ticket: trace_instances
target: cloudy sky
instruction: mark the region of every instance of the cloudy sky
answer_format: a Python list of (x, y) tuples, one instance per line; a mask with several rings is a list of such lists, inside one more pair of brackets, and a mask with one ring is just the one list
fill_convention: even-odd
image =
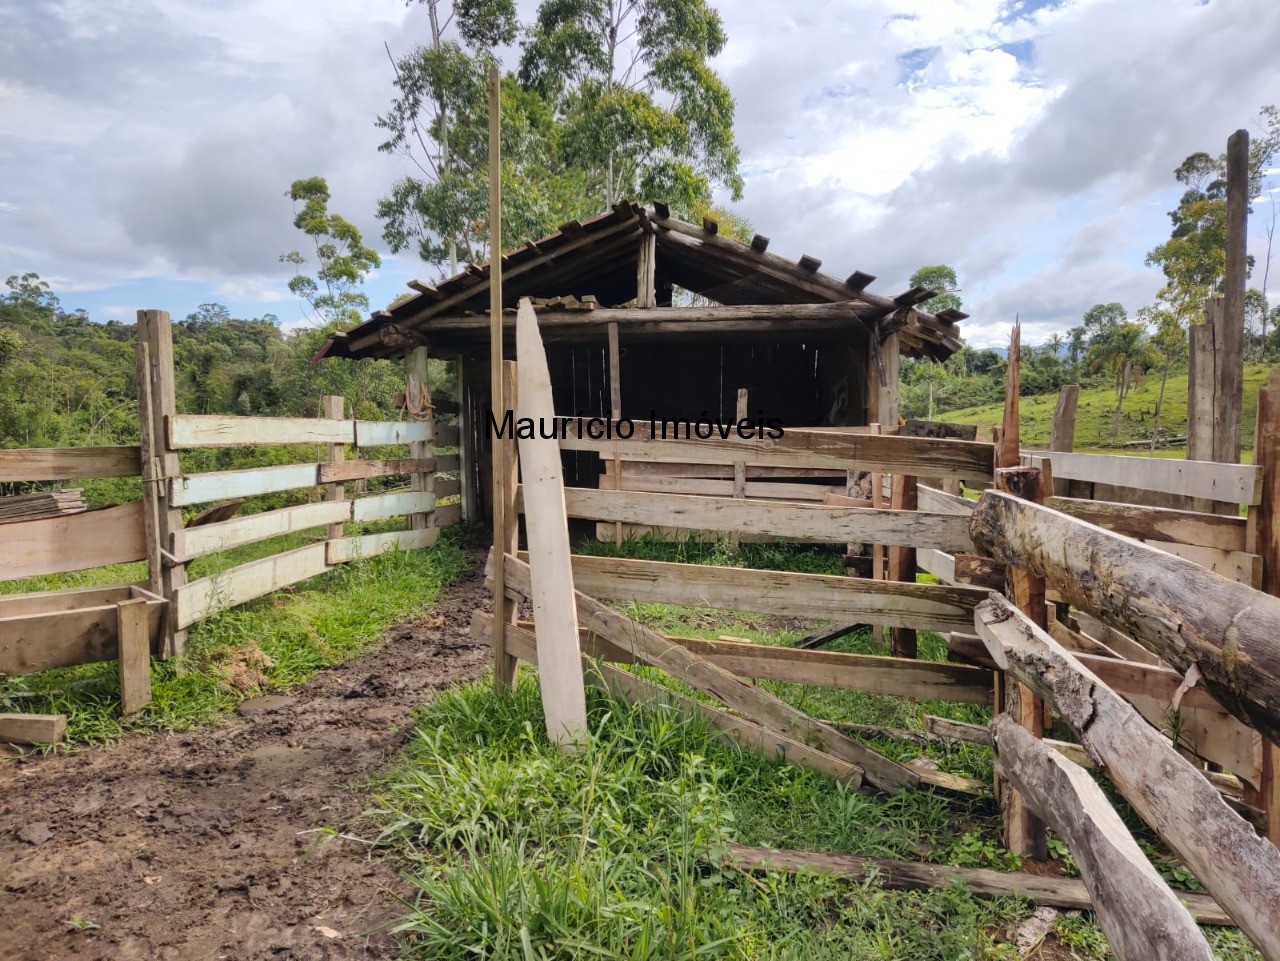
[[(1221, 151), (1231, 130), (1254, 126), (1260, 105), (1280, 102), (1280, 9), (1274, 0), (807, 0), (718, 0), (731, 41), (717, 65), (736, 97), (746, 191), (740, 209), (781, 255), (814, 254), (838, 277), (858, 268), (879, 276), (875, 289), (894, 294), (921, 264), (950, 263), (960, 273), (973, 343), (1001, 343), (1016, 312), (1033, 342), (1075, 323), (1093, 302), (1117, 300), (1136, 311), (1161, 284), (1142, 257), (1168, 234), (1167, 215), (1181, 193), (1170, 172), (1192, 150)], [(378, 239), (375, 202), (402, 172), (398, 161), (378, 152), (373, 118), (390, 102), (391, 74), (383, 43), (402, 53), (427, 34), (422, 9), (392, 0), (0, 0), (0, 277), (32, 269), (50, 281), (68, 308), (85, 307), (95, 319), (128, 318), (140, 307), (159, 307), (183, 317), (202, 301), (225, 302), (239, 317), (275, 313), (286, 326), (304, 321), (277, 254), (299, 245), (285, 191), (296, 177), (318, 174), (329, 180), (334, 207)], [(432, 269), (411, 256), (389, 257), (369, 288), (376, 305), (396, 297), (410, 278), (432, 279)], [(1250, 243), (1261, 261), (1270, 207), (1257, 204)]]

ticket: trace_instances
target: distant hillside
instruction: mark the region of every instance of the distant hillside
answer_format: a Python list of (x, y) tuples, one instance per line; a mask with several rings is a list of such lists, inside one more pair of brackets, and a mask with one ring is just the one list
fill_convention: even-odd
[[(1126, 398), (1117, 441), (1111, 438), (1112, 415), (1115, 407), (1115, 392), (1109, 387), (1085, 387), (1081, 390), (1077, 415), (1076, 448), (1107, 448), (1123, 442), (1147, 439), (1155, 421), (1154, 414), (1160, 388), (1160, 377), (1153, 373)], [(1023, 447), (1048, 446), (1057, 397), (1056, 393), (1022, 397), (1020, 403), (1021, 422), (1020, 427)], [(1160, 424), (1175, 436), (1185, 436), (1187, 412), (1187, 374), (1171, 374), (1168, 380)], [(1252, 448), (1258, 389), (1266, 382), (1272, 366), (1263, 364), (1250, 364), (1245, 367), (1242, 440), (1245, 448)], [(956, 423), (976, 424), (985, 430), (1000, 425), (1003, 413), (1003, 404), (989, 404), (947, 412), (939, 416), (940, 420)]]

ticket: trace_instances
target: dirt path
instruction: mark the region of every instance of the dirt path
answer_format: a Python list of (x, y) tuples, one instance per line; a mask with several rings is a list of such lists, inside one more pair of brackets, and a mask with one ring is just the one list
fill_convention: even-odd
[(336, 839), (319, 846), (321, 828), (342, 829), (357, 819), (367, 799), (351, 788), (373, 775), (404, 742), (411, 710), (447, 685), (482, 674), (489, 655), (466, 634), (473, 609), (489, 606), (478, 567), (446, 591), (431, 618), (391, 628), (383, 648), (322, 674), (291, 695), (248, 700), (234, 719), (222, 727), (174, 735), (134, 738), (114, 748), (0, 764), (0, 959), (342, 959), (388, 957), (394, 950), (390, 936), (376, 929), (397, 912), (390, 890), (402, 888), (393, 866), (369, 860), (365, 845)]

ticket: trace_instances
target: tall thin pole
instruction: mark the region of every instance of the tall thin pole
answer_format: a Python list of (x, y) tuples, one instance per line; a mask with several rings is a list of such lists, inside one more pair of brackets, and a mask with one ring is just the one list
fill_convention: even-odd
[[(489, 184), (490, 340), (491, 405), (497, 422), (501, 422), (504, 409), (503, 384), (503, 327), (501, 212), (501, 164), (500, 149), (501, 127), (501, 74), (496, 64), (489, 69)], [(507, 622), (505, 593), (506, 507), (504, 460), (497, 436), (491, 439), (494, 598), (493, 637), (495, 682), (500, 692), (507, 686), (505, 627)]]

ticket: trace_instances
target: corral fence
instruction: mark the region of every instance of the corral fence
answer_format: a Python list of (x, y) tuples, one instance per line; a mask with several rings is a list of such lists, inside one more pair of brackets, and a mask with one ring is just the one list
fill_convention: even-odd
[[(623, 699), (664, 704), (701, 717), (724, 739), (768, 756), (815, 768), (861, 791), (931, 789), (962, 798), (994, 792), (1001, 806), (1006, 846), (1029, 860), (1046, 859), (1046, 826), (1066, 841), (1083, 881), (1017, 872), (967, 872), (938, 866), (815, 853), (733, 848), (728, 858), (741, 869), (813, 869), (860, 876), (872, 870), (900, 887), (963, 882), (978, 894), (1023, 894), (1044, 904), (1094, 909), (1117, 957), (1212, 957), (1196, 922), (1239, 925), (1268, 959), (1280, 959), (1280, 748), (1280, 549), (1280, 385), (1262, 391), (1253, 466), (1036, 450), (1007, 456), (1018, 405), (995, 443), (909, 436), (889, 431), (792, 430), (770, 442), (709, 439), (600, 441), (569, 434), (559, 449), (596, 452), (600, 459), (601, 489), (565, 488), (544, 449), (557, 441), (532, 439), (504, 443), (513, 507), (525, 511), (528, 551), (520, 550), (514, 509), (488, 566), (506, 585), (496, 614), (476, 613), (472, 630), (493, 644), (498, 684), (513, 684), (516, 660), (538, 663), (549, 735), (572, 746), (583, 683), (602, 683)], [(572, 554), (561, 535), (570, 516), (597, 522), (604, 538), (628, 530), (877, 545), (870, 576), (843, 577)], [(989, 727), (926, 717), (924, 734), (841, 725), (808, 715), (751, 683), (763, 679), (994, 707)], [(836, 622), (792, 648), (659, 634), (600, 601), (675, 604)], [(993, 787), (924, 763), (894, 761), (864, 742), (868, 735), (910, 740), (924, 736), (982, 742), (995, 748), (997, 780)], [(1098, 769), (1200, 881), (1208, 895), (1170, 891), (1085, 767)], [(789, 471), (788, 482), (828, 486), (839, 472), (876, 474), (873, 496), (890, 491), (884, 506), (826, 489), (817, 502), (749, 497), (741, 482), (759, 468)], [(526, 417), (551, 408), (549, 390), (538, 382), (539, 357), (521, 346), (519, 365), (507, 364), (506, 394)], [(847, 654), (815, 648), (857, 624), (889, 629), (893, 656)], [(713, 700), (687, 698), (624, 669), (630, 663), (660, 668)], [(916, 659), (914, 631), (935, 631), (948, 640), (948, 663)], [(661, 465), (630, 475), (668, 478), (657, 490), (619, 490), (617, 464)], [(1096, 490), (1122, 497), (1128, 489), (1209, 510), (1092, 500)], [(708, 479), (734, 486), (682, 491), (670, 484), (691, 463)], [(982, 493), (977, 500), (939, 489), (957, 482)], [(534, 622), (518, 620), (516, 599), (532, 601)], [(930, 571), (940, 583), (917, 583), (916, 570)]]
[[(400, 421), (370, 421), (347, 417), (342, 396), (323, 397), (321, 418), (185, 415), (176, 412), (172, 334), (167, 313), (140, 310), (137, 351), (139, 446), (0, 450), (0, 483), (61, 482), (102, 478), (140, 477), (142, 493), (138, 500), (97, 509), (0, 524), (5, 551), (0, 564), (0, 581), (12, 581), (147, 561), (146, 581), (101, 587), (0, 595), (0, 676), (19, 676), (49, 669), (112, 660), (119, 661), (122, 710), (131, 714), (150, 701), (150, 657), (170, 657), (184, 651), (187, 629), (212, 614), (316, 576), (351, 560), (434, 545), (442, 527), (459, 521), (458, 454), (436, 451), (458, 445), (459, 427), (432, 414)], [(257, 447), (298, 445), (326, 455), (297, 463), (198, 473), (183, 471), (181, 452), (203, 449)], [(234, 566), (211, 576), (188, 580), (188, 565), (197, 559), (286, 535), (315, 531), (311, 543)], [(57, 715), (0, 714), (0, 738), (20, 742), (56, 741), (66, 722)], [(238, 511), (248, 497), (301, 491), (307, 502), (238, 516)], [(345, 525), (377, 523), (404, 517), (406, 529), (348, 535)], [(425, 388), (425, 356), (409, 359), (409, 389), (421, 393)], [(398, 478), (402, 489), (364, 494), (368, 480), (386, 484)]]

